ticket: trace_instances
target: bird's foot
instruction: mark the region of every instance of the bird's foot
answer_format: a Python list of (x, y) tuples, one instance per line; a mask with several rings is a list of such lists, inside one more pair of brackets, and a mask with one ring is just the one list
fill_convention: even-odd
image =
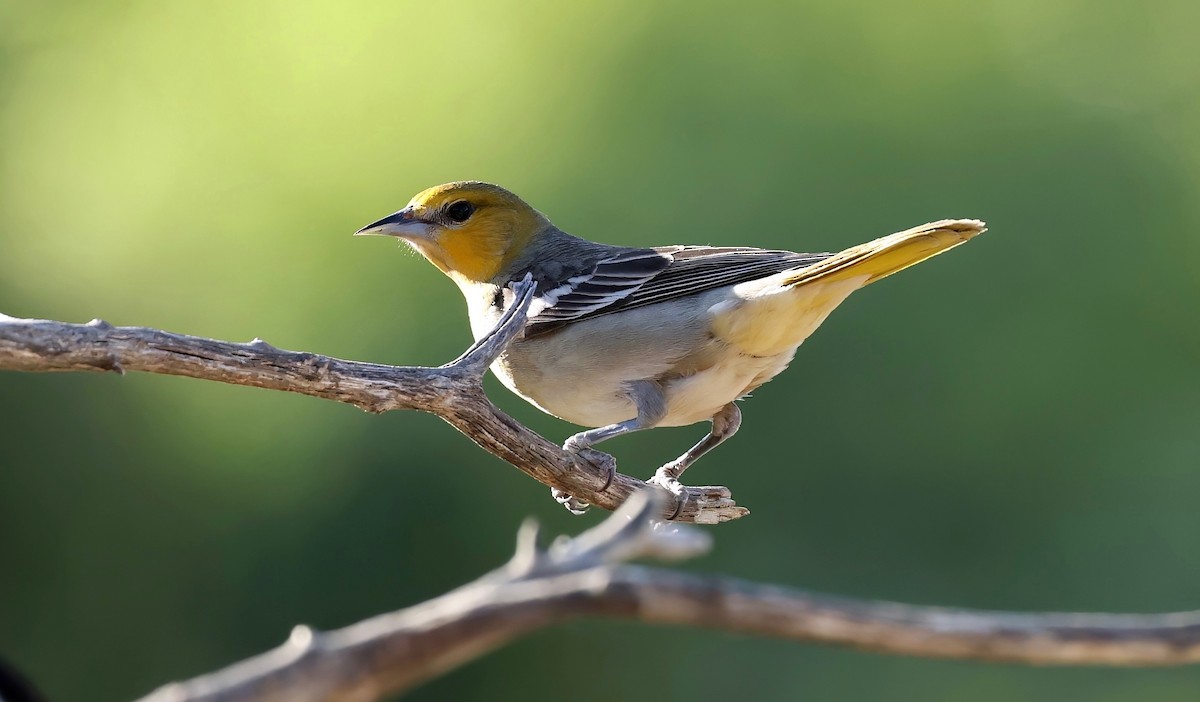
[[(563, 449), (568, 452), (575, 454), (604, 471), (606, 476), (604, 484), (597, 492), (602, 492), (608, 489), (616, 477), (616, 459), (611, 455), (589, 448), (589, 444), (584, 441), (579, 440), (580, 434), (569, 438), (564, 444)], [(553, 498), (573, 514), (580, 515), (586, 512), (590, 508), (591, 504), (556, 488), (552, 488), (551, 493)]]
[(648, 483), (660, 486), (678, 496), (687, 492), (687, 488), (680, 483), (679, 478), (682, 472), (682, 465), (677, 461), (673, 461), (658, 468), (653, 476), (647, 480)]
[(728, 487), (720, 486), (685, 486), (679, 481), (677, 472), (671, 470), (672, 466), (668, 464), (656, 472), (654, 476), (647, 480), (647, 484), (664, 489), (674, 496), (675, 509), (666, 519), (672, 521), (680, 518), (698, 524), (715, 524), (740, 518), (749, 514), (749, 510), (736, 504)]
[(679, 476), (682, 471), (679, 463), (674, 461), (660, 467), (651, 478), (647, 480), (647, 484), (658, 486), (666, 490), (676, 497), (677, 506), (675, 511), (667, 520), (673, 520), (679, 515), (688, 501), (689, 493), (689, 488), (679, 481)]

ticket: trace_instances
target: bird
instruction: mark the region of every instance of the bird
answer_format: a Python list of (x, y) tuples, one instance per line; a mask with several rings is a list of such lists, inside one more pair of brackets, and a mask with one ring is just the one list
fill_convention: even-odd
[[(587, 429), (568, 437), (562, 448), (577, 454), (615, 437), (652, 428), (711, 423), (709, 432), (682, 455), (658, 468), (649, 480), (686, 500), (687, 489), (679, 480), (690, 465), (737, 433), (743, 418), (737, 402), (787, 368), (800, 346), (851, 293), (878, 280), (959, 245), (985, 231), (984, 221), (948, 218), (909, 229), (834, 253), (805, 253), (737, 246), (673, 245), (641, 248), (598, 243), (565, 233), (517, 195), (497, 185), (479, 181), (455, 181), (422, 190), (401, 209), (359, 229), (355, 235), (386, 235), (400, 238), (451, 279), (465, 298), (472, 335), (478, 340), (492, 331), (514, 298), (513, 287), (528, 277), (536, 285), (523, 330), (490, 367), (508, 389), (544, 412)], [(556, 491), (554, 495), (572, 511), (582, 511), (588, 504)]]

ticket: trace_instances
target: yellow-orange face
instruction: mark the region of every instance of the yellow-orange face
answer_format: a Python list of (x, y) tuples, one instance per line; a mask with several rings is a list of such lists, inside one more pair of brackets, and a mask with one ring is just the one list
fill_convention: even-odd
[(501, 273), (528, 241), (550, 224), (547, 219), (514, 194), (496, 185), (475, 181), (460, 181), (432, 187), (416, 195), (404, 209), (364, 227), (357, 234), (386, 234), (404, 239), (448, 276), (474, 282), (488, 282)]

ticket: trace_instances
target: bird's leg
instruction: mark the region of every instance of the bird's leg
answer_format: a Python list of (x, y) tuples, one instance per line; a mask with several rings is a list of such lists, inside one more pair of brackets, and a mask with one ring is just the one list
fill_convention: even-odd
[[(608, 471), (608, 478), (605, 485), (605, 490), (615, 477), (616, 471), (616, 461), (612, 456), (590, 449), (596, 444), (621, 435), (653, 427), (666, 415), (666, 400), (661, 386), (653, 380), (640, 380), (629, 384), (627, 393), (637, 409), (637, 416), (633, 419), (578, 433), (568, 438), (562, 448), (569, 452), (580, 454), (587, 452), (594, 455)], [(570, 511), (577, 514), (582, 513), (591, 505), (552, 487), (552, 496)]]
[(563, 447), (566, 451), (578, 453), (600, 442), (625, 434), (654, 427), (666, 414), (666, 398), (660, 385), (652, 380), (639, 380), (629, 384), (627, 391), (628, 397), (634, 404), (638, 415), (634, 419), (578, 433), (568, 438)]
[(733, 401), (720, 409), (711, 419), (712, 425), (710, 431), (704, 438), (678, 458), (660, 467), (648, 482), (662, 487), (682, 498), (686, 495), (688, 489), (680, 483), (679, 478), (683, 472), (705, 454), (735, 434), (741, 425), (741, 411)]
[(599, 443), (620, 435), (647, 428), (640, 416), (630, 420), (578, 433), (568, 438), (563, 445), (564, 450), (575, 453), (579, 453)]

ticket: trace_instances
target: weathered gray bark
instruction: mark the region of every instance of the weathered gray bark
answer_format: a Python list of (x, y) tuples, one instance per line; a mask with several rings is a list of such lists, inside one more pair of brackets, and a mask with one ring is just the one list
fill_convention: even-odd
[[(618, 473), (608, 484), (607, 455), (594, 451), (572, 454), (527, 428), (496, 407), (484, 394), (481, 380), (489, 365), (522, 330), (533, 291), (532, 285), (520, 286), (516, 300), (494, 332), (453, 362), (437, 368), (393, 366), (342, 360), (310, 353), (281, 350), (257, 339), (248, 343), (225, 342), (139, 327), (115, 327), (97, 319), (85, 325), (0, 316), (0, 370), (43, 371), (136, 371), (183, 376), (299, 393), (346, 403), (374, 413), (403, 409), (418, 410), (436, 414), (488, 451), (505, 460), (539, 482), (587, 502), (612, 511), (635, 491), (648, 488), (644, 481)], [(665, 517), (676, 513), (674, 521), (716, 523), (743, 517), (749, 511), (735, 504), (727, 487), (691, 487), (684, 505), (672, 497), (665, 507)]]

